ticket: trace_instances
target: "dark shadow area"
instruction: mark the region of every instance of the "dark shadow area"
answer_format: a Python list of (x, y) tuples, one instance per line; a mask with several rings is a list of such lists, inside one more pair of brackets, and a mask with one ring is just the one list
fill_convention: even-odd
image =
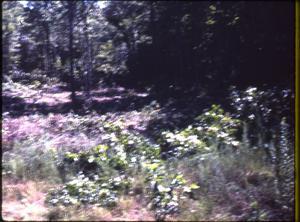
[(201, 114), (204, 110), (210, 108), (212, 104), (216, 103), (218, 100), (212, 98), (208, 96), (200, 96), (195, 93), (192, 97), (191, 93), (187, 93), (182, 95), (179, 97), (172, 97), (158, 98), (158, 101), (161, 106), (161, 109), (158, 115), (159, 118), (151, 120), (150, 121), (146, 130), (145, 133), (147, 136), (153, 138), (154, 140), (159, 138), (161, 130), (170, 130), (172, 131), (176, 129), (179, 130), (185, 128), (194, 122), (194, 118)]
[(2, 95), (2, 111), (5, 112), (10, 110), (5, 108), (10, 107), (19, 106), (17, 105), (21, 104), (25, 103), (25, 101), (23, 98), (17, 97), (12, 97), (4, 95)]

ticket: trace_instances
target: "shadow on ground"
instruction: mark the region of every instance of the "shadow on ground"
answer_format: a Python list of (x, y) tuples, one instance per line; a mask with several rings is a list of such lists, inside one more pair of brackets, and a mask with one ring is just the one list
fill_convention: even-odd
[(58, 113), (63, 114), (67, 113), (72, 112), (79, 115), (85, 115), (89, 111), (95, 111), (99, 114), (104, 114), (108, 112), (114, 112), (127, 111), (138, 110), (151, 101), (150, 96), (140, 95), (120, 92), (116, 90), (107, 91), (91, 93), (90, 105), (86, 109), (86, 99), (83, 95), (83, 93), (79, 93), (77, 97), (77, 101), (73, 104), (70, 100), (66, 102), (57, 102), (54, 104), (50, 104), (46, 102), (36, 102), (38, 101), (31, 102), (21, 97), (5, 95), (2, 96), (2, 113), (8, 112), (8, 116), (15, 117), (34, 114), (42, 114), (46, 115), (50, 113)]

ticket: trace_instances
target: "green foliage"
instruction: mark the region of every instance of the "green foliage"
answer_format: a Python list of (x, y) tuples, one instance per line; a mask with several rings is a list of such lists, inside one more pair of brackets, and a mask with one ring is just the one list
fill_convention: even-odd
[[(121, 143), (123, 137), (116, 137), (117, 132), (121, 132), (117, 125), (107, 125), (106, 127), (109, 133), (109, 137), (104, 140), (108, 144), (101, 144), (87, 151), (83, 151), (76, 153), (66, 152), (64, 159), (64, 163), (65, 167), (73, 168), (77, 172), (77, 176), (66, 184), (63, 188), (50, 193), (47, 200), (48, 204), (73, 204), (84, 203), (97, 204), (103, 206), (114, 206), (116, 203), (118, 194), (122, 191), (128, 189), (128, 181), (125, 177), (124, 171), (128, 169), (129, 158), (124, 150), (124, 144)], [(116, 131), (116, 134), (111, 132)]]
[[(262, 205), (262, 200), (256, 197), (259, 192), (256, 186), (260, 186), (267, 196), (272, 192), (276, 192), (275, 180), (270, 169), (267, 170), (268, 174), (248, 173), (245, 180), (242, 175), (249, 171), (255, 172), (264, 167), (261, 163), (263, 157), (253, 164), (260, 163), (255, 167), (251, 166), (254, 153), (245, 151), (245, 147), (237, 141), (236, 133), (240, 126), (240, 121), (232, 117), (217, 105), (213, 105), (210, 109), (196, 118), (193, 124), (182, 130), (173, 132), (167, 131), (161, 133), (160, 144), (155, 144), (148, 139), (138, 133), (129, 131), (125, 128), (122, 119), (114, 122), (108, 121), (103, 121), (103, 140), (101, 144), (87, 151), (76, 153), (65, 153), (65, 164), (73, 167), (80, 176), (70, 181), (61, 189), (49, 195), (48, 202), (52, 204), (61, 204), (92, 203), (104, 206), (113, 206), (117, 201), (118, 196), (130, 188), (129, 178), (134, 176), (134, 171), (142, 174), (144, 179), (145, 197), (150, 201), (150, 205), (155, 212), (156, 220), (164, 220), (168, 214), (180, 213), (180, 207), (184, 198), (199, 198), (200, 194), (208, 198), (213, 195), (212, 204), (223, 199), (231, 198), (234, 203), (239, 203), (231, 196), (237, 191), (244, 202), (248, 198)], [(267, 218), (270, 212), (263, 207), (258, 211), (249, 203), (250, 210), (245, 212), (244, 218)], [(170, 146), (170, 156), (165, 160), (161, 159), (161, 146)], [(192, 178), (188, 180), (178, 169), (193, 169)], [(226, 149), (225, 155), (218, 155), (225, 150), (220, 145), (227, 147), (239, 147), (240, 151), (235, 153), (234, 149)], [(290, 201), (289, 192), (281, 188), (281, 195)], [(124, 178), (119, 186), (113, 183), (114, 178)], [(181, 168), (173, 162), (172, 157), (176, 157), (180, 164), (184, 163)], [(290, 184), (287, 180), (283, 179), (278, 182), (286, 187)], [(282, 122), (282, 136), (286, 139), (286, 130)], [(287, 147), (288, 142), (282, 139), (281, 147)], [(279, 172), (286, 172), (284, 168)], [(82, 189), (88, 192), (82, 193)], [(233, 206), (232, 212), (236, 211)], [(246, 161), (249, 164), (243, 165)]]
[[(292, 49), (289, 40), (291, 18), (283, 15), (290, 12), (291, 4), (249, 4), (245, 2), (218, 3), (204, 2), (178, 2), (171, 5), (164, 2), (143, 2), (127, 1), (123, 3), (110, 1), (102, 9), (98, 3), (92, 1), (69, 3), (57, 1), (50, 2), (38, 1), (31, 1), (24, 3), (6, 1), (3, 5), (3, 22), (2, 26), (4, 47), (3, 53), (5, 74), (13, 73), (17, 70), (27, 73), (39, 72), (68, 82), (68, 75), (73, 75), (76, 81), (83, 82), (87, 71), (91, 78), (91, 82), (99, 83), (100, 77), (104, 77), (111, 82), (116, 77), (124, 77), (125, 81), (159, 86), (194, 84), (216, 84), (215, 80), (222, 83), (232, 83), (234, 79), (241, 83), (240, 76), (258, 83), (265, 83), (277, 76), (265, 70), (281, 71), (292, 74), (289, 54), (277, 53), (281, 50), (286, 53)], [(277, 63), (263, 62), (265, 57), (276, 55), (274, 60), (284, 62), (286, 70), (283, 71), (281, 66), (276, 69)], [(265, 23), (266, 15), (272, 18), (282, 20), (281, 25), (276, 28)], [(68, 69), (72, 60), (76, 65), (73, 71)], [(278, 83), (290, 78), (282, 78), (274, 80)], [(68, 31), (73, 37), (69, 40), (70, 35), (65, 35), (63, 31)], [(253, 50), (250, 57), (248, 51), (251, 47)], [(73, 22), (69, 21), (68, 17), (72, 18)], [(150, 60), (147, 55), (153, 55)], [(259, 65), (253, 67), (253, 62)], [(198, 70), (204, 70), (200, 75)], [(222, 34), (219, 30), (226, 30)], [(71, 39), (73, 43), (69, 45)]]
[[(243, 141), (238, 141), (236, 134), (241, 125), (241, 121), (224, 112), (220, 106), (214, 105), (196, 118), (192, 124), (180, 130), (170, 131), (162, 131), (158, 144), (141, 134), (126, 128), (125, 121), (121, 118), (116, 121), (112, 121), (104, 115), (98, 119), (88, 120), (75, 115), (72, 121), (66, 121), (66, 132), (74, 132), (77, 128), (85, 131), (87, 125), (92, 124), (99, 132), (101, 139), (98, 144), (89, 149), (79, 151), (50, 148), (46, 134), (44, 138), (27, 140), (15, 144), (11, 153), (5, 152), (3, 156), (4, 173), (23, 179), (34, 178), (42, 178), (50, 172), (54, 174), (56, 178), (61, 177), (64, 184), (58, 189), (50, 191), (46, 201), (50, 205), (70, 205), (93, 204), (105, 207), (114, 207), (118, 202), (119, 197), (128, 194), (142, 195), (148, 202), (155, 214), (157, 220), (165, 220), (168, 215), (179, 215), (189, 218), (184, 211), (188, 210), (185, 205), (190, 202), (197, 202), (193, 208), (192, 218), (202, 218), (210, 219), (219, 206), (224, 209), (224, 218), (233, 219), (241, 218), (247, 220), (269, 219), (273, 217), (288, 218), (287, 214), (275, 215), (274, 206), (282, 207), (283, 211), (291, 213), (293, 209), (293, 160), (292, 143), (289, 138), (289, 128), (285, 118), (282, 118), (277, 142), (273, 140), (274, 163), (265, 161), (264, 149), (254, 149), (250, 146), (245, 146)], [(229, 200), (233, 203), (231, 207), (221, 205)], [(169, 149), (169, 156), (164, 156), (165, 147)], [(195, 213), (198, 209), (202, 212)], [(134, 182), (138, 176), (138, 181)]]
[[(62, 125), (64, 132), (86, 131), (91, 126), (96, 129), (100, 136), (96, 146), (78, 151), (74, 148), (66, 149), (51, 148), (48, 134), (43, 137), (31, 137), (14, 144), (11, 152), (4, 152), (3, 159), (4, 174), (22, 179), (56, 178), (57, 182), (61, 178), (64, 184), (58, 189), (49, 192), (47, 199), (49, 205), (67, 205), (94, 204), (107, 207), (112, 207), (117, 205), (120, 196), (132, 194), (144, 197), (148, 202), (155, 214), (157, 220), (164, 220), (169, 215), (186, 215), (183, 211), (187, 210), (184, 205), (190, 202), (199, 202), (193, 208), (193, 212), (202, 209), (199, 213), (193, 213), (191, 217), (209, 219), (219, 207), (223, 208), (225, 217), (229, 219), (251, 219), (288, 218), (287, 212), (293, 212), (293, 154), (289, 126), (284, 117), (280, 123), (280, 131), (269, 145), (273, 151), (274, 162), (265, 161), (265, 149), (253, 149), (251, 145), (245, 146), (244, 141), (239, 140), (236, 135), (241, 126), (242, 118), (233, 117), (227, 113), (220, 106), (214, 105), (197, 118), (187, 127), (180, 130), (166, 131), (156, 128), (157, 133), (162, 132), (160, 139), (156, 143), (138, 132), (126, 128), (126, 123), (122, 118), (112, 121), (105, 115), (95, 119), (74, 115)], [(279, 215), (275, 214), (274, 206), (281, 207), (283, 213)], [(229, 200), (233, 203), (232, 207), (221, 206)], [(8, 127), (4, 127), (4, 133), (8, 135)], [(169, 155), (164, 155), (165, 149), (169, 149)], [(248, 139), (247, 132), (243, 132)], [(256, 202), (258, 207), (252, 204)], [(135, 181), (138, 176), (139, 180)]]
[(278, 180), (278, 188), (280, 196), (280, 200), (285, 207), (291, 214), (293, 213), (295, 196), (294, 195), (294, 188), (295, 184), (294, 175), (294, 154), (293, 145), (289, 138), (289, 132), (288, 125), (286, 122), (285, 118), (283, 118), (280, 124), (281, 125), (280, 134), (280, 147), (277, 154), (276, 159), (275, 166), (277, 174)]
[(195, 120), (193, 124), (184, 129), (180, 131), (176, 130), (174, 133), (167, 131), (162, 133), (162, 142), (167, 145), (173, 147), (170, 153), (178, 157), (183, 156), (188, 154), (199, 153), (206, 153), (210, 152), (215, 151), (221, 146), (227, 146), (236, 147), (240, 144), (237, 140), (235, 135), (240, 125), (240, 121), (231, 117), (228, 113), (224, 113), (224, 110), (219, 107), (221, 106), (213, 105), (210, 110), (199, 116)]
[[(293, 92), (289, 89), (282, 89), (275, 87), (267, 89), (260, 88), (254, 87), (249, 87), (245, 90), (237, 90), (234, 86), (231, 90), (231, 104), (234, 109), (234, 116), (247, 124), (248, 135), (249, 142), (251, 146), (257, 146), (261, 147), (268, 143), (279, 133), (280, 129), (280, 123), (281, 119), (285, 117), (291, 127), (291, 120), (290, 116), (291, 112), (291, 98), (293, 98)], [(290, 126), (288, 130), (293, 131)]]
[(31, 179), (47, 179), (52, 182), (56, 182), (60, 181), (59, 172), (58, 172), (56, 159), (51, 148), (44, 147), (45, 140), (46, 138), (40, 138), (40, 139), (24, 141), (19, 141), (15, 143), (12, 150), (3, 153), (3, 174), (10, 176), (16, 179), (30, 180)]
[[(185, 200), (199, 202), (197, 207), (203, 211), (191, 217), (202, 220), (205, 215), (211, 220), (219, 218), (210, 218), (217, 206), (224, 209), (221, 219), (231, 213), (233, 220), (265, 220), (277, 218), (290, 220), (294, 209), (294, 151), (291, 106), (292, 90), (279, 88), (263, 89), (257, 86), (267, 83), (288, 85), (292, 72), (290, 35), (291, 21), (292, 4), (229, 2), (175, 2), (171, 4), (161, 1), (108, 1), (105, 8), (92, 1), (30, 1), (21, 3), (17, 1), (4, 1), (3, 6), (3, 73), (6, 81), (3, 85), (4, 91), (10, 91), (7, 101), (21, 101), (13, 104), (15, 111), (9, 113), (18, 115), (23, 111), (41, 111), (46, 112), (57, 108), (39, 103), (43, 91), (38, 91), (44, 83), (60, 80), (69, 84), (73, 94), (84, 85), (87, 92), (92, 84), (96, 85), (106, 79), (115, 85), (117, 79), (126, 85), (139, 86), (151, 86), (151, 92), (168, 90), (176, 97), (193, 84), (204, 93), (203, 102), (223, 96), (224, 88), (233, 83), (246, 90), (231, 89), (231, 97), (234, 114), (227, 113), (218, 105), (214, 105), (196, 118), (188, 127), (182, 128), (176, 124), (186, 117), (192, 118), (197, 109), (184, 115), (172, 115), (173, 121), (168, 121), (168, 112), (163, 113), (170, 105), (163, 106), (153, 99), (150, 105), (142, 107), (141, 112), (149, 118), (166, 114), (162, 119), (172, 129), (156, 124), (145, 132), (159, 137), (156, 141), (127, 128), (123, 119), (112, 121), (104, 115), (99, 119), (70, 114), (68, 120), (58, 125), (47, 122), (36, 129), (38, 135), (26, 138), (28, 134), (19, 131), (18, 126), (3, 130), (8, 139), (3, 143), (6, 149), (3, 154), (3, 175), (19, 179), (45, 179), (64, 183), (60, 189), (50, 191), (46, 201), (52, 205), (67, 205), (96, 204), (109, 207), (115, 206), (120, 195), (127, 194), (132, 187), (131, 183), (138, 175), (142, 178), (138, 185), (155, 212), (157, 220), (164, 220), (168, 214), (179, 213)], [(63, 134), (59, 142), (70, 139), (63, 133), (74, 134), (75, 144), (68, 143), (52, 149), (53, 135), (39, 136), (49, 129), (49, 124), (54, 132)], [(98, 138), (91, 144), (80, 141), (79, 132), (83, 132), (87, 142), (91, 139), (89, 130)], [(134, 93), (118, 100), (126, 103), (137, 97)], [(266, 17), (280, 21), (276, 27), (270, 26)], [(68, 102), (57, 106), (58, 112), (68, 110)], [(111, 97), (110, 91), (98, 94)], [(104, 100), (91, 100), (93, 105)], [(175, 110), (181, 106), (180, 102), (175, 105)], [(188, 90), (183, 93), (192, 98)], [(251, 81), (256, 87), (248, 87)], [(30, 86), (12, 82), (17, 81)], [(272, 60), (266, 60), (271, 54)], [(234, 206), (227, 206), (229, 201)]]
[(238, 146), (238, 142), (235, 138), (235, 134), (237, 131), (240, 124), (240, 120), (232, 118), (228, 113), (225, 113), (223, 109), (218, 105), (212, 105), (210, 110), (201, 115), (195, 119), (199, 121), (198, 126), (195, 131), (210, 145), (213, 143), (217, 142), (233, 146)]
[[(150, 192), (151, 206), (155, 211), (155, 215), (157, 220), (164, 220), (167, 215), (179, 212), (179, 202), (185, 191), (187, 182), (184, 178), (182, 174), (178, 173), (172, 174), (168, 173), (166, 166), (163, 162), (158, 162), (150, 164), (146, 165), (146, 176), (147, 174), (146, 181), (151, 184), (147, 187)], [(191, 187), (195, 188), (192, 184)]]
[(81, 203), (88, 204), (95, 204), (99, 206), (103, 206), (110, 207), (115, 206), (117, 201), (117, 196), (124, 187), (128, 186), (128, 182), (122, 176), (108, 179), (103, 177), (101, 178), (96, 175), (95, 174), (93, 179), (90, 179), (80, 172), (77, 177), (67, 183), (59, 190), (54, 190), (50, 192), (47, 198), (47, 202), (52, 205), (56, 205), (60, 204), (67, 205), (76, 205)]
[(128, 131), (123, 127), (122, 120), (115, 122), (106, 122), (104, 125), (105, 132), (103, 136), (103, 143), (87, 151), (83, 151), (76, 153), (67, 152), (64, 157), (64, 168), (73, 168), (78, 175), (65, 184), (62, 188), (49, 193), (47, 200), (48, 204), (74, 204), (85, 203), (98, 204), (102, 206), (113, 206), (116, 202), (119, 194), (129, 189), (129, 183), (130, 179), (126, 179), (133, 172), (140, 171), (145, 177), (146, 190), (148, 190), (148, 197), (151, 204), (156, 213), (157, 218), (165, 218), (166, 215), (177, 212), (179, 208), (179, 197), (184, 194), (185, 184), (190, 189), (198, 189), (196, 184), (188, 185), (182, 174), (170, 174), (163, 160), (160, 159), (160, 147), (156, 144), (152, 144), (149, 140), (142, 136)]
[(248, 87), (245, 91), (233, 89), (231, 94), (232, 104), (236, 111), (236, 117), (244, 121), (243, 134), (242, 143), (250, 150), (252, 146), (256, 152), (261, 152), (261, 157), (269, 164), (271, 163), (276, 179), (273, 181), (276, 188), (274, 191), (276, 200), (285, 206), (285, 210), (293, 214), (294, 203), (294, 149), (293, 138), (294, 132), (291, 121), (291, 98), (293, 98), (293, 94), (291, 90), (287, 89), (281, 89), (276, 87), (269, 89), (259, 89), (255, 87)]

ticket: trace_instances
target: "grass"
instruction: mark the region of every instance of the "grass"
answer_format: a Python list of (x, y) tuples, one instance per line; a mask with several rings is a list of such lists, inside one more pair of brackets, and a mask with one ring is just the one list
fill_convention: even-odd
[[(110, 122), (121, 122), (129, 133), (146, 130), (148, 124), (164, 118), (166, 114), (161, 114), (158, 105), (146, 105), (139, 111), (133, 111), (103, 114), (91, 113), (81, 117), (73, 113), (44, 115), (39, 114), (17, 117), (4, 115), (2, 137), (3, 159), (2, 167), (3, 185), (3, 211), (2, 215), (5, 220), (79, 220), (83, 221), (96, 220), (132, 220), (155, 220), (154, 210), (149, 208), (149, 191), (145, 182), (146, 175), (134, 168), (127, 172), (132, 184), (128, 191), (122, 193), (115, 208), (106, 208), (84, 204), (72, 206), (50, 206), (45, 204), (44, 200), (49, 190), (63, 185), (64, 179), (69, 180), (73, 175), (70, 169), (66, 176), (60, 169), (64, 153), (68, 151), (73, 152), (88, 149), (100, 144), (105, 133), (103, 123)], [(200, 153), (174, 160), (167, 160), (161, 161), (166, 167), (166, 176), (181, 172), (188, 184), (195, 183), (201, 188), (192, 191), (189, 195), (183, 195), (179, 202), (180, 211), (165, 218), (166, 220), (195, 221), (211, 220), (215, 221), (242, 220), (265, 220), (269, 218), (289, 218), (288, 211), (284, 211), (284, 203), (279, 203), (280, 196), (276, 183), (276, 174), (274, 166), (268, 162), (264, 150), (244, 146), (242, 140), (236, 150), (225, 148), (225, 152), (214, 151), (209, 153)], [(159, 135), (162, 130), (159, 124), (155, 126), (150, 134)], [(211, 146), (218, 147), (218, 143)]]
[(4, 220), (45, 220), (48, 210), (44, 203), (47, 192), (50, 187), (55, 187), (55, 185), (50, 185), (44, 181), (33, 181), (29, 180), (23, 181), (17, 181), (7, 178), (3, 178), (2, 197), (2, 216)]

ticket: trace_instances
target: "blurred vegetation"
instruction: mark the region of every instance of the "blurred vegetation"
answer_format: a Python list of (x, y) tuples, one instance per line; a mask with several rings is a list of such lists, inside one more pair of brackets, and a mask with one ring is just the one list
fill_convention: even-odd
[(293, 46), (291, 34), (293, 30), (293, 2), (224, 2), (220, 1), (186, 2), (168, 2), (110, 1), (101, 3), (93, 1), (71, 2), (57, 1), (53, 2), (45, 1), (29, 1), (23, 4), (17, 1), (4, 1), (2, 26), (3, 30), (3, 72), (5, 76), (10, 76), (14, 79), (23, 79), (29, 81), (29, 76), (46, 76), (59, 79), (66, 82), (73, 91), (83, 87), (87, 91), (98, 82), (104, 80), (111, 84), (117, 82), (131, 87), (146, 86), (154, 86), (156, 91), (164, 91), (169, 90), (169, 86), (189, 88), (194, 85), (199, 86), (211, 92), (217, 90), (222, 91), (232, 84), (242, 87), (247, 87), (251, 85), (277, 84), (291, 86), (293, 70)]
[(50, 220), (72, 219), (95, 220), (99, 218), (84, 210), (98, 207), (95, 213), (113, 212), (117, 209), (130, 211), (130, 205), (136, 202), (139, 207), (153, 213), (155, 220), (218, 221), (267, 221), (294, 221), (294, 115), (293, 60), (293, 4), (289, 2), (266, 2), (188, 1), (180, 2), (148, 1), (31, 1), (4, 1), (2, 5), (3, 71), (2, 177), (16, 181), (44, 181), (54, 188), (48, 190), (45, 200), (48, 211), (44, 216)]

